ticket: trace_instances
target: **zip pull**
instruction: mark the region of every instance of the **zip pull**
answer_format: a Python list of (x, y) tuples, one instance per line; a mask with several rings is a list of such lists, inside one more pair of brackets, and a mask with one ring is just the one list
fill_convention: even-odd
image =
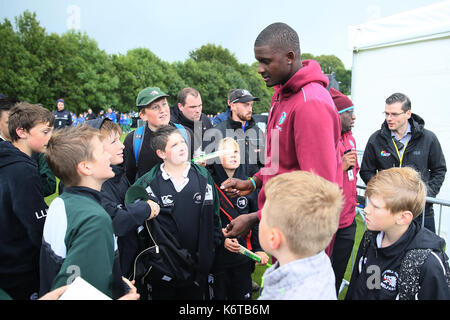
[(156, 245), (156, 249), (155, 249), (157, 254), (159, 254), (159, 247), (160, 246)]

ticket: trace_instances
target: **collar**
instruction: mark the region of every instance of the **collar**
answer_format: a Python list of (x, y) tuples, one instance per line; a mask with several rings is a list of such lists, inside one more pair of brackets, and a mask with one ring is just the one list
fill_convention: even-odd
[[(408, 136), (406, 135), (411, 134), (412, 130), (411, 132), (411, 125), (408, 120), (407, 127), (406, 131), (402, 138), (398, 141), (404, 142), (401, 140), (403, 140)], [(391, 132), (391, 137), (396, 137), (394, 132), (393, 131), (389, 131)]]
[(64, 192), (66, 192), (82, 196), (85, 196), (95, 201), (100, 204), (102, 199), (101, 194), (100, 192), (90, 188), (81, 186), (76, 186), (72, 187), (66, 187), (64, 188)]
[(174, 187), (177, 192), (180, 192), (189, 182), (189, 178), (187, 177), (191, 166), (190, 162), (185, 162), (188, 164), (186, 168), (183, 172), (183, 177), (184, 177), (183, 181), (179, 184), (177, 182), (164, 168), (164, 163), (162, 163), (160, 167), (162, 174), (163, 179), (166, 180), (170, 180), (173, 184)]
[[(165, 163), (163, 162), (160, 166), (160, 168), (162, 172), (162, 177), (166, 180), (168, 180), (172, 178), (172, 176), (166, 171), (164, 167)], [(183, 177), (186, 178), (187, 178), (188, 174), (189, 171), (191, 166), (190, 162), (187, 161), (186, 163), (188, 164), (186, 168), (183, 172)]]

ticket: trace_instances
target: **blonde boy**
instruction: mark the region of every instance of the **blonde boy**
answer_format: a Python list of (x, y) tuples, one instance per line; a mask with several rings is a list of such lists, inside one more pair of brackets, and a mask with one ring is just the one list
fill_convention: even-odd
[(72, 282), (78, 275), (108, 296), (112, 297), (114, 246), (113, 230), (111, 219), (100, 203), (100, 192), (103, 182), (114, 176), (110, 163), (111, 156), (105, 149), (100, 139), (98, 130), (87, 126), (80, 127), (68, 127), (57, 131), (48, 142), (46, 157), (50, 167), (57, 177), (61, 179), (65, 186), (64, 192), (51, 203), (44, 227), (43, 238), (40, 261), (41, 295), (49, 291)]
[[(251, 275), (255, 268), (255, 262), (244, 255), (239, 254), (240, 247), (242, 246), (256, 253), (261, 259), (261, 264), (266, 264), (269, 258), (265, 252), (261, 248), (258, 238), (258, 225), (257, 223), (246, 237), (238, 238), (225, 238), (223, 246), (219, 247), (216, 251), (213, 274), (214, 278), (213, 288), (214, 290), (214, 298), (218, 300), (251, 300), (252, 280)], [(230, 136), (219, 141), (218, 147), (218, 151), (228, 151), (220, 156), (220, 163), (214, 163), (211, 167), (211, 174), (217, 187), (226, 179), (234, 177), (241, 179), (248, 179), (247, 170), (248, 164), (241, 163), (240, 159), (240, 149), (238, 143)], [(258, 210), (257, 201), (257, 191), (253, 192), (246, 196), (228, 198), (221, 190), (219, 196), (221, 207), (221, 213), (220, 214), (222, 225), (227, 225), (232, 220), (241, 215), (247, 214)]]
[(295, 171), (276, 176), (269, 181), (265, 188), (266, 201), (262, 211), (262, 216), (259, 228), (259, 240), (264, 251), (276, 257), (278, 261), (263, 274), (263, 290), (260, 299), (274, 299), (278, 300), (299, 299), (336, 299), (335, 284), (335, 279), (330, 260), (324, 251), (338, 227), (339, 216), (342, 208), (342, 193), (338, 186), (312, 173), (304, 171)]
[(367, 230), (361, 242), (346, 299), (375, 299), (379, 300), (410, 299), (450, 299), (450, 294), (447, 277), (448, 264), (447, 257), (443, 251), (446, 241), (425, 228), (421, 228), (414, 219), (423, 211), (426, 200), (426, 187), (418, 172), (410, 167), (394, 168), (380, 171), (369, 181), (366, 192), (369, 202), (365, 209)]

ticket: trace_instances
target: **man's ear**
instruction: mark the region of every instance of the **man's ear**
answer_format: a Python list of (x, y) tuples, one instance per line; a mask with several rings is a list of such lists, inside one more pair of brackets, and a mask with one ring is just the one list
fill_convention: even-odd
[(402, 225), (406, 225), (411, 223), (414, 218), (412, 212), (408, 210), (406, 210), (398, 213), (398, 216), (396, 220), (397, 224)]
[(164, 160), (166, 157), (166, 156), (165, 152), (159, 149), (157, 150), (156, 151), (157, 156)]
[(295, 58), (295, 53), (292, 51), (290, 51), (286, 54), (287, 62), (290, 66), (291, 65), (294, 63), (296, 56)]
[(184, 106), (180, 103), (177, 103), (178, 109), (181, 111), (183, 107)]

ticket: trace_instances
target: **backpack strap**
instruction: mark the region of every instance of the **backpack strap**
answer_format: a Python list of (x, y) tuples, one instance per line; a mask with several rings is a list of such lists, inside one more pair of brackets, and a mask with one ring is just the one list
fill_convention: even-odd
[[(216, 183), (215, 185), (216, 189), (218, 190), (220, 205), (220, 209), (223, 214), (231, 221), (238, 216), (240, 215), (229, 199)], [(248, 250), (252, 250), (251, 242), (251, 238), (252, 230), (250, 230), (250, 231), (246, 238), (246, 243)]]
[(145, 130), (145, 125), (147, 124), (144, 124), (144, 126), (139, 127), (134, 131), (133, 138), (133, 148), (136, 164), (136, 168), (138, 164), (138, 160), (142, 143), (142, 142), (144, 138)]
[(184, 138), (187, 144), (189, 145), (189, 140), (187, 134), (187, 132), (183, 125), (177, 123), (173, 123), (176, 128), (179, 129), (179, 130)]

